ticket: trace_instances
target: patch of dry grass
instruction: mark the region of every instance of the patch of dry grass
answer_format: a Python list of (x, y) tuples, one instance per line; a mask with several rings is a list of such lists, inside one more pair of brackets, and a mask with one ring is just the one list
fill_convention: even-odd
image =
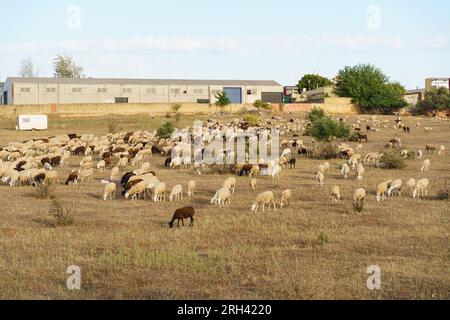
[[(293, 189), (294, 197), (289, 208), (264, 213), (250, 214), (250, 206), (256, 195), (248, 185), (248, 177), (237, 177), (238, 185), (230, 207), (223, 209), (211, 206), (209, 201), (226, 176), (212, 175), (193, 176), (193, 170), (171, 171), (163, 167), (164, 157), (151, 158), (152, 167), (169, 188), (181, 182), (185, 187), (191, 178), (197, 181), (197, 191), (194, 197), (183, 201), (154, 204), (148, 200), (132, 202), (119, 197), (114, 201), (101, 201), (103, 187), (100, 183), (110, 172), (96, 173), (93, 183), (76, 187), (58, 186), (54, 192), (64, 208), (73, 209), (74, 224), (67, 228), (52, 228), (46, 221), (51, 200), (37, 200), (31, 192), (32, 187), (14, 188), (0, 186), (0, 196), (3, 201), (0, 223), (0, 299), (232, 299), (448, 299), (450, 290), (450, 206), (448, 200), (438, 200), (437, 196), (450, 172), (449, 155), (428, 155), (432, 162), (431, 172), (420, 173), (420, 159), (407, 160), (408, 166), (401, 170), (383, 170), (367, 166), (363, 182), (354, 179), (343, 180), (337, 168), (343, 160), (330, 160), (331, 168), (325, 176), (325, 188), (319, 188), (314, 178), (320, 160), (298, 158), (297, 169), (283, 171), (283, 179), (277, 183), (266, 177), (259, 179), (257, 192), (272, 190), (279, 200), (282, 190)], [(410, 136), (389, 128), (370, 135), (362, 153), (381, 150), (388, 140), (398, 133), (409, 150), (423, 149), (426, 144), (448, 144), (450, 133), (448, 124), (421, 119), (421, 124), (434, 127), (430, 135), (414, 129)], [(417, 178), (428, 177), (431, 183), (428, 199), (412, 199), (405, 195), (379, 203), (375, 202), (375, 186), (384, 180)], [(0, 145), (29, 138), (68, 132), (107, 134), (108, 122), (102, 124), (85, 119), (78, 125), (61, 120), (66, 127), (44, 132), (16, 132), (0, 128)], [(169, 228), (168, 223), (175, 209), (187, 205), (194, 205), (197, 211), (195, 228)], [(371, 265), (379, 265), (382, 273), (382, 291), (369, 291), (366, 286), (366, 268)], [(73, 292), (65, 287), (68, 265), (79, 265), (82, 272), (82, 290)], [(368, 195), (363, 213), (356, 213), (352, 205), (352, 191), (360, 186), (366, 188)], [(331, 204), (331, 189), (333, 185), (340, 185), (343, 199), (339, 204)], [(65, 177), (79, 162), (80, 158), (72, 158), (69, 166), (57, 169), (61, 177)], [(128, 131), (141, 128), (141, 124), (133, 124), (125, 117), (116, 121)], [(146, 129), (155, 129), (161, 120), (156, 119)], [(413, 128), (417, 119), (405, 120)], [(181, 122), (188, 124), (191, 119), (182, 118)]]

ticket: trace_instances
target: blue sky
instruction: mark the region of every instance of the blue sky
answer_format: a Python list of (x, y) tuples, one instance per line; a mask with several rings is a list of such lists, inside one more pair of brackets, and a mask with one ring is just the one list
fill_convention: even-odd
[(319, 73), (332, 78), (344, 66), (370, 62), (381, 68), (392, 80), (399, 81), (409, 89), (424, 86), (424, 78), (434, 76), (450, 76), (450, 0), (421, 1), (417, 0), (375, 1), (353, 0), (331, 1), (269, 0), (197, 0), (185, 1), (177, 0), (151, 1), (131, 0), (127, 1), (109, 0), (36, 1), (26, 0), (20, 1), (0, 0), (2, 31), (2, 40), (0, 46), (0, 81), (9, 76), (17, 76), (21, 59), (30, 56), (42, 76), (52, 76), (52, 59), (59, 53), (69, 54), (85, 68), (85, 75), (95, 77), (257, 79), (274, 79), (285, 85), (295, 84), (304, 73)]

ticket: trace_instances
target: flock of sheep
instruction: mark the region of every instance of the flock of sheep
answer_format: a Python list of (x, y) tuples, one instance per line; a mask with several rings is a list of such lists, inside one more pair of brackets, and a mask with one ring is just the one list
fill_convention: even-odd
[[(271, 176), (274, 181), (281, 180), (283, 171), (289, 169), (294, 170), (296, 166), (296, 156), (307, 156), (312, 154), (318, 144), (313, 138), (310, 145), (306, 145), (299, 137), (305, 134), (308, 124), (308, 120), (292, 119), (284, 119), (272, 117), (264, 120), (256, 127), (239, 118), (224, 124), (216, 120), (209, 120), (201, 127), (192, 127), (175, 134), (170, 138), (158, 138), (155, 132), (145, 131), (113, 133), (102, 136), (68, 134), (10, 144), (0, 150), (0, 182), (11, 187), (36, 186), (43, 184), (60, 184), (57, 167), (67, 166), (71, 157), (81, 157), (78, 168), (72, 171), (65, 180), (66, 185), (76, 186), (80, 184), (93, 182), (94, 169), (103, 174), (107, 169), (110, 175), (100, 182), (104, 185), (103, 200), (116, 200), (118, 184), (122, 188), (121, 193), (124, 199), (138, 200), (148, 198), (155, 202), (166, 202), (167, 184), (160, 180), (148, 161), (153, 156), (165, 156), (164, 166), (169, 170), (190, 169), (193, 175), (201, 175), (207, 172), (209, 166), (204, 164), (196, 164), (190, 154), (197, 155), (205, 150), (186, 150), (193, 145), (186, 142), (189, 137), (194, 141), (199, 138), (205, 143), (209, 143), (218, 135), (224, 136), (226, 140), (235, 141), (238, 133), (250, 133), (250, 138), (265, 135), (268, 140), (268, 148), (271, 144), (271, 129), (278, 128), (283, 139), (280, 143), (283, 150), (279, 159), (267, 161), (260, 158), (258, 164), (229, 165), (229, 173), (241, 176), (249, 176), (249, 187), (256, 192), (259, 176)], [(358, 145), (355, 150), (345, 143), (338, 144), (339, 156), (346, 161), (338, 168), (344, 181), (349, 179), (353, 171), (356, 180), (363, 181), (365, 172), (365, 166), (379, 166), (383, 152), (368, 153), (363, 157), (360, 152), (365, 148), (361, 140), (368, 140), (367, 134), (361, 134), (363, 122), (368, 132), (376, 132), (388, 127), (391, 120), (380, 121), (376, 116), (369, 119), (361, 118), (352, 125), (357, 134)], [(281, 209), (290, 205), (292, 197), (292, 190), (288, 189), (283, 191), (278, 202), (273, 191), (268, 191), (258, 194), (251, 206), (251, 212), (257, 212), (260, 208), (264, 213), (266, 208), (276, 210), (277, 206)], [(211, 199), (211, 204), (223, 207), (230, 204), (238, 182), (235, 177), (228, 177)], [(381, 201), (389, 197), (400, 196), (403, 188), (403, 180), (398, 179), (381, 182), (376, 189), (376, 201)], [(181, 201), (185, 195), (193, 198), (197, 185), (192, 179), (185, 188), (179, 183), (170, 190), (168, 201)], [(413, 197), (425, 197), (430, 183), (428, 179), (409, 179), (405, 185), (409, 194)], [(195, 211), (194, 207), (184, 207), (176, 211), (170, 224), (171, 228), (176, 221), (184, 223), (184, 219), (190, 219), (193, 227)], [(324, 162), (318, 166), (316, 177), (319, 186), (323, 189), (327, 172), (331, 170), (330, 163)], [(386, 147), (398, 150), (402, 157), (407, 157), (412, 150), (402, 149), (402, 142), (398, 135), (387, 143)], [(420, 158), (429, 153), (437, 152), (439, 156), (444, 155), (445, 146), (425, 145), (425, 153), (421, 150), (412, 151)], [(210, 156), (217, 160), (236, 160), (234, 151), (225, 148)], [(353, 191), (353, 203), (363, 203), (367, 196), (366, 189), (359, 188)], [(337, 185), (332, 187), (331, 200), (334, 204), (341, 201), (341, 188)], [(402, 119), (396, 118), (394, 128), (410, 132), (410, 128), (403, 125)], [(426, 173), (430, 168), (432, 162), (428, 159), (424, 159), (420, 170)], [(433, 128), (425, 127), (424, 132), (429, 133)], [(290, 141), (283, 137), (291, 137)]]

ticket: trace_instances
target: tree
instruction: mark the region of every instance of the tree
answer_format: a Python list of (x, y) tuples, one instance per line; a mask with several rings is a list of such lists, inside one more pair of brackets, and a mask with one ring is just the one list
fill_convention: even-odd
[(370, 64), (361, 64), (353, 67), (346, 67), (339, 71), (336, 81), (334, 93), (342, 97), (348, 97), (353, 98), (353, 102), (358, 106), (360, 112), (375, 113), (381, 113), (385, 114), (393, 112), (408, 105), (404, 98), (405, 89), (398, 83), (390, 83), (388, 78), (381, 70)]
[(216, 100), (217, 98), (216, 104), (221, 110), (221, 112), (223, 112), (223, 108), (231, 104), (231, 102), (224, 91), (218, 91), (215, 95)]
[(72, 57), (68, 56), (58, 55), (54, 60), (53, 67), (54, 65), (54, 76), (57, 78), (79, 78), (84, 77), (83, 72), (83, 68), (75, 63)]
[(159, 138), (165, 139), (170, 138), (175, 129), (172, 123), (171, 122), (167, 122), (157, 129), (157, 134), (155, 135)]
[(425, 99), (418, 102), (414, 109), (414, 113), (419, 114), (424, 114), (436, 111), (444, 111), (450, 109), (450, 91), (447, 89), (442, 87), (440, 88), (425, 92)]
[(310, 90), (314, 90), (318, 88), (328, 86), (333, 84), (333, 82), (327, 78), (316, 74), (307, 74), (302, 77), (297, 86), (300, 93), (301, 92), (305, 89), (308, 91)]
[(19, 73), (20, 76), (25, 78), (30, 77), (36, 77), (38, 74), (38, 72), (34, 70), (34, 64), (31, 58), (29, 56), (21, 61), (21, 65)]
[(311, 123), (308, 129), (309, 134), (316, 139), (320, 141), (330, 141), (334, 138), (347, 139), (351, 137), (352, 132), (349, 126), (342, 122), (333, 119), (326, 115), (324, 111), (318, 108), (314, 108), (308, 115), (308, 119), (309, 119)]

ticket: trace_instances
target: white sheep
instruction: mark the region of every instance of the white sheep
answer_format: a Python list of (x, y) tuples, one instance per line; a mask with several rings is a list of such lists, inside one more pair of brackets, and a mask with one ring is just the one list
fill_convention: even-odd
[(363, 176), (365, 172), (365, 170), (362, 164), (360, 163), (359, 163), (356, 168), (355, 175), (356, 176), (358, 181), (362, 181), (363, 180)]
[(255, 178), (251, 178), (249, 184), (252, 190), (255, 191), (256, 191), (257, 181), (257, 179)]
[(420, 172), (425, 172), (429, 170), (431, 163), (432, 162), (428, 159), (427, 159), (423, 161), (422, 166), (420, 170), (422, 171)]
[(272, 180), (280, 180), (281, 176), (282, 169), (280, 165), (275, 165), (272, 170), (271, 174), (272, 178)]
[(445, 149), (446, 149), (444, 145), (441, 145), (439, 149), (438, 155), (440, 156), (444, 155)]
[(231, 205), (231, 193), (229, 188), (221, 188), (216, 192), (214, 196), (211, 200), (211, 204), (218, 204), (221, 209), (223, 205), (224, 206), (225, 206), (227, 201), (228, 201), (228, 204)]
[(409, 179), (406, 183), (406, 187), (408, 191), (408, 192), (412, 197), (416, 184), (416, 180), (412, 178), (413, 179)]
[(169, 166), (172, 169), (181, 169), (181, 166), (183, 162), (181, 158), (177, 157), (176, 157), (172, 159)]
[(376, 194), (376, 201), (379, 202), (382, 200), (384, 200), (386, 196), (386, 194), (389, 188), (392, 183), (392, 180), (388, 180), (379, 184), (377, 187)]
[(338, 203), (341, 199), (340, 187), (338, 186), (334, 186), (332, 189), (331, 197), (332, 199), (332, 203)]
[(323, 188), (325, 177), (323, 173), (319, 171), (316, 176), (316, 180), (317, 180), (321, 188)]
[(359, 206), (363, 205), (364, 199), (365, 201), (366, 193), (365, 189), (361, 188), (359, 188), (355, 190), (353, 194), (353, 203), (355, 206)]
[(402, 186), (402, 180), (400, 179), (398, 179), (391, 183), (391, 184), (387, 192), (387, 194), (390, 198), (391, 197), (395, 194), (394, 193), (400, 196), (401, 196)]
[(419, 159), (421, 159), (423, 156), (423, 150), (419, 150), (421, 149), (417, 150), (417, 154)]
[(127, 157), (124, 157), (120, 159), (117, 164), (117, 167), (122, 170), (126, 170), (128, 166), (129, 160)]
[(112, 168), (110, 176), (110, 180), (113, 181), (119, 181), (119, 168), (117, 167), (113, 167), (115, 168)]
[(344, 179), (348, 179), (348, 175), (350, 171), (350, 167), (345, 163), (342, 165), (341, 174), (343, 175)]
[(183, 189), (182, 185), (178, 185), (174, 186), (170, 194), (169, 199), (171, 203), (173, 200), (177, 201), (178, 200), (182, 200), (183, 198), (183, 194), (182, 196)]
[(232, 177), (228, 177), (223, 184), (223, 188), (225, 188), (229, 189), (232, 194), (234, 194), (236, 186), (236, 178)]
[(428, 188), (429, 184), (429, 180), (425, 178), (418, 181), (417, 182), (413, 192), (413, 198), (420, 197), (418, 198), (422, 197), (423, 198), (427, 196)]
[(103, 196), (104, 201), (106, 201), (109, 197), (111, 200), (115, 199), (116, 193), (116, 184), (112, 182), (102, 180), (102, 184), (106, 185), (105, 186)]
[(153, 200), (155, 203), (159, 201), (166, 201), (166, 195), (165, 197), (166, 191), (166, 183), (162, 182), (157, 182), (153, 189)]
[(139, 199), (140, 197), (145, 195), (146, 190), (146, 186), (145, 182), (142, 181), (135, 185), (129, 190), (125, 193), (125, 199), (127, 199), (131, 196), (132, 201)]
[[(288, 190), (283, 191), (281, 196), (280, 207), (281, 208), (286, 207), (290, 205), (290, 201), (292, 197), (292, 191), (290, 189), (286, 189)], [(269, 208), (270, 210), (270, 207)]]
[(195, 190), (196, 186), (196, 182), (193, 180), (192, 180), (188, 182), (188, 196), (190, 197), (194, 195)]
[(265, 212), (265, 205), (268, 204), (269, 206), (269, 211), (270, 209), (270, 205), (273, 204), (274, 210), (275, 212), (276, 210), (276, 206), (273, 192), (270, 191), (259, 194), (257, 197), (251, 208), (251, 212), (257, 212), (261, 204), (262, 204), (262, 211)]
[(101, 171), (99, 172), (103, 172), (106, 166), (106, 164), (105, 160), (100, 160), (97, 164), (97, 169)]

